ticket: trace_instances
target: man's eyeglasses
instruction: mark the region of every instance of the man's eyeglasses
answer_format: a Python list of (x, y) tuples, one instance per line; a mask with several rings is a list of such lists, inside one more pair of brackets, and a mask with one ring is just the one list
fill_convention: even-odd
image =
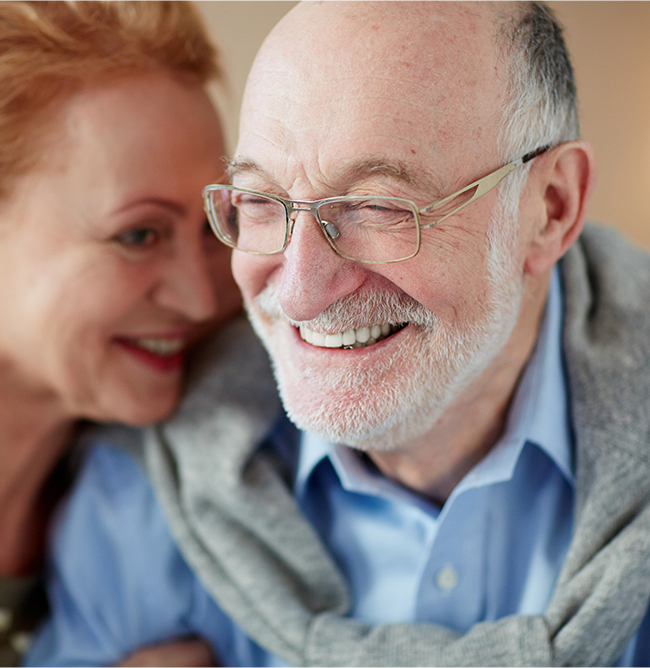
[(290, 240), (297, 212), (306, 211), (313, 215), (332, 249), (343, 258), (369, 264), (384, 264), (410, 259), (418, 253), (421, 245), (421, 230), (433, 227), (456, 213), (493, 189), (513, 170), (533, 159), (551, 147), (544, 146), (498, 169), (439, 201), (420, 209), (411, 200), (393, 197), (344, 196), (312, 201), (298, 201), (248, 189), (225, 185), (208, 185), (203, 192), (206, 212), (212, 228), (218, 237), (228, 246), (248, 253), (266, 255), (281, 253), (285, 250)]

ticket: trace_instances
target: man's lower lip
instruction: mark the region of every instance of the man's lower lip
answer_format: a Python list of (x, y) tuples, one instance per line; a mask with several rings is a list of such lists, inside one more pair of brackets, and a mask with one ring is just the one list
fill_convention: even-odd
[(164, 356), (157, 354), (145, 349), (126, 339), (116, 339), (116, 343), (124, 350), (142, 362), (152, 368), (162, 372), (171, 372), (180, 370), (183, 366), (185, 361), (185, 351), (180, 351), (172, 355)]

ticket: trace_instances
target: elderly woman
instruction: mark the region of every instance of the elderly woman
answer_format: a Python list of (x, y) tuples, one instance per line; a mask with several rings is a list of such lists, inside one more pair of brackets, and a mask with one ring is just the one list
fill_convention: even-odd
[(83, 425), (91, 421), (143, 425), (165, 417), (178, 401), (188, 354), (200, 339), (239, 310), (241, 301), (229, 273), (229, 253), (209, 232), (202, 207), (201, 188), (222, 176), (222, 139), (217, 117), (204, 88), (219, 73), (213, 49), (192, 6), (183, 2), (2, 2), (0, 12), (0, 386), (0, 665), (17, 661), (44, 602), (38, 585), (52, 511), (73, 475)]

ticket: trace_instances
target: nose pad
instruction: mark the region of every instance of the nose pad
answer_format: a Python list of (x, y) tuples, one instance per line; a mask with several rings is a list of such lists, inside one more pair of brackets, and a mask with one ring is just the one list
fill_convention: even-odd
[(327, 241), (332, 241), (338, 238), (340, 235), (338, 228), (333, 223), (322, 220), (320, 222), (316, 214), (312, 209), (304, 208), (295, 208), (295, 206), (290, 216), (290, 222), (288, 232), (289, 242), (293, 235), (294, 227), (299, 213), (305, 213), (309, 214), (316, 224), (322, 231)]
[(329, 222), (323, 221), (323, 228), (326, 233), (331, 240), (337, 239), (340, 235), (338, 228), (334, 224)]
[[(296, 242), (292, 245), (296, 245), (296, 243), (303, 244), (302, 238), (307, 237), (311, 239), (323, 238), (321, 225), (310, 209), (294, 209), (290, 217), (289, 236), (289, 243), (296, 236)], [(295, 225), (300, 214), (306, 214), (307, 220), (301, 221), (301, 225), (296, 229)], [(321, 228), (316, 236), (314, 228)], [(289, 248), (284, 252), (290, 251), (291, 245), (288, 244)], [(321, 245), (316, 242), (319, 247)]]
[[(307, 218), (312, 220), (314, 224), (315, 223), (317, 227), (321, 227), (321, 226), (313, 211), (309, 208), (298, 208), (294, 207), (290, 215), (290, 221), (288, 233), (289, 241), (290, 241), (294, 234), (295, 225), (300, 214), (307, 214)], [(308, 225), (313, 223), (304, 220), (304, 224)]]

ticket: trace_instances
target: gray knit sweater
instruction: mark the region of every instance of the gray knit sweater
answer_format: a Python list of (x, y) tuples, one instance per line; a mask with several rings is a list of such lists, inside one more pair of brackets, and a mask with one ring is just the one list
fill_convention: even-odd
[(294, 665), (605, 665), (616, 660), (641, 621), (650, 600), (650, 258), (613, 233), (593, 227), (587, 229), (561, 262), (564, 297), (564, 346), (577, 450), (577, 492), (572, 542), (550, 605), (543, 615), (509, 617), (476, 625), (465, 636), (432, 624), (391, 624), (372, 626), (344, 617), (350, 605), (346, 584), (309, 523), (303, 518), (275, 462), (255, 449), (274, 424), (281, 410), (266, 356), (245, 322), (239, 322), (219, 336), (204, 362), (209, 371), (194, 379), (188, 396), (176, 418), (145, 434), (145, 462), (173, 533), (187, 561), (224, 610), (260, 644)]

